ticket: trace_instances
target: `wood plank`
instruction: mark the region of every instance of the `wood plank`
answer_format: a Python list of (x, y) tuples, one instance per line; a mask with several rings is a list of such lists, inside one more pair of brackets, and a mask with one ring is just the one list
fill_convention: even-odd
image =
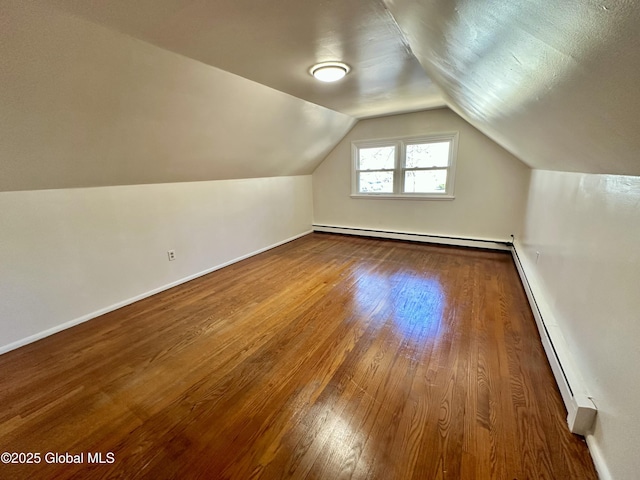
[[(0, 478), (50, 478), (73, 479), (122, 478), (195, 478), (266, 479), (279, 478), (356, 479), (597, 478), (584, 441), (567, 430), (564, 410), (512, 260), (508, 253), (314, 233), (12, 352), (0, 356), (0, 451), (84, 454), (83, 464), (0, 464)], [(115, 453), (114, 464), (87, 464), (87, 452)]]

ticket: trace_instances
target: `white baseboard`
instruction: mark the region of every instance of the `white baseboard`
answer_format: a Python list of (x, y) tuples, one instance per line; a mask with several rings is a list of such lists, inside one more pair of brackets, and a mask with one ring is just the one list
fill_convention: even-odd
[(517, 246), (515, 242), (511, 249), (514, 261), (536, 322), (544, 349), (567, 411), (567, 423), (571, 432), (576, 434), (587, 436), (591, 431), (598, 410), (588, 394), (583, 380), (572, 358), (570, 350), (558, 325), (554, 322), (552, 313), (541, 301), (542, 296), (539, 289), (535, 284), (534, 276), (525, 259), (518, 254)]
[(593, 435), (590, 434), (585, 436), (586, 441), (593, 461), (600, 480), (613, 480), (613, 477), (609, 471), (601, 451)]
[(313, 224), (313, 230), (317, 232), (337, 233), (350, 235), (413, 241), (416, 242), (431, 243), (456, 246), (460, 246), (509, 251), (510, 249), (510, 240), (503, 240), (459, 237), (419, 233), (378, 230), (343, 226), (321, 225)]
[(314, 232), (310, 230), (271, 245), (249, 253), (191, 275), (125, 300), (90, 313), (27, 337), (0, 347), (0, 355), (23, 346), (34, 342), (74, 326), (136, 302), (189, 281), (213, 272), (220, 269), (256, 255)]

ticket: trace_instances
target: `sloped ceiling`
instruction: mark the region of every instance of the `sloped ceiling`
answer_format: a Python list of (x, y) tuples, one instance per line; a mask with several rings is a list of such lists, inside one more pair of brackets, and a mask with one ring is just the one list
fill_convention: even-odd
[(310, 174), (332, 148), (350, 129), (356, 120), (349, 116), (306, 101), (83, 20), (34, 3), (2, 0), (2, 15), (0, 19), (0, 85), (0, 191), (179, 182)]
[[(570, 0), (562, 2), (523, 0), (496, 3), (483, 0), (323, 0), (317, 2), (238, 0), (56, 0), (0, 0), (0, 84), (0, 191), (260, 177), (311, 173), (358, 119), (447, 106), (534, 168), (593, 173), (640, 175), (640, 93), (640, 10), (632, 0)], [(315, 83), (307, 70), (315, 61), (344, 60), (354, 68), (345, 81), (330, 85)]]
[(441, 88), (449, 105), (468, 121), (534, 168), (592, 173), (640, 175), (640, 9), (636, 0), (570, 0), (559, 2), (532, 0), (516, 0), (498, 3), (487, 0), (385, 0), (415, 54), (427, 73)]
[[(284, 0), (270, 1), (246, 0), (45, 0), (58, 9), (202, 62), (308, 101), (357, 118), (363, 118), (446, 106), (440, 94), (408, 47), (397, 25), (381, 0), (328, 0), (314, 1)], [(309, 73), (310, 66), (323, 61), (340, 61), (349, 64), (354, 71), (338, 84), (324, 84), (316, 81)]]

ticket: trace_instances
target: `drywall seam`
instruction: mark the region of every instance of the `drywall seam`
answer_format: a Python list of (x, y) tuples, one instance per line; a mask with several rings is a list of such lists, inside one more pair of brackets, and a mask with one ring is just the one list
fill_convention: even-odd
[(0, 355), (47, 337), (54, 334), (90, 320), (133, 303), (192, 280), (264, 252), (307, 235), (314, 231), (309, 230), (281, 241), (249, 253), (183, 278), (114, 304), (53, 327), (6, 345), (0, 347)]

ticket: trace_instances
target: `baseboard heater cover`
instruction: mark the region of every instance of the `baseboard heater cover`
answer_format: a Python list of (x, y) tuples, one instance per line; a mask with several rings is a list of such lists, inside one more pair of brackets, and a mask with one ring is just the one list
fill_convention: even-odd
[[(578, 371), (575, 367), (569, 349), (559, 328), (545, 321), (539, 303), (536, 299), (514, 241), (511, 248), (513, 259), (520, 277), (539, 331), (544, 349), (567, 411), (567, 423), (572, 433), (585, 436), (591, 432), (597, 412), (597, 408), (587, 393), (583, 385), (583, 381)], [(544, 316), (550, 316), (547, 311)]]
[(502, 240), (473, 238), (452, 236), (436, 235), (430, 234), (371, 229), (356, 227), (351, 227), (313, 224), (313, 231), (318, 232), (346, 234), (350, 235), (413, 241), (418, 242), (470, 247), (490, 249), (497, 250), (510, 251), (510, 241)]

